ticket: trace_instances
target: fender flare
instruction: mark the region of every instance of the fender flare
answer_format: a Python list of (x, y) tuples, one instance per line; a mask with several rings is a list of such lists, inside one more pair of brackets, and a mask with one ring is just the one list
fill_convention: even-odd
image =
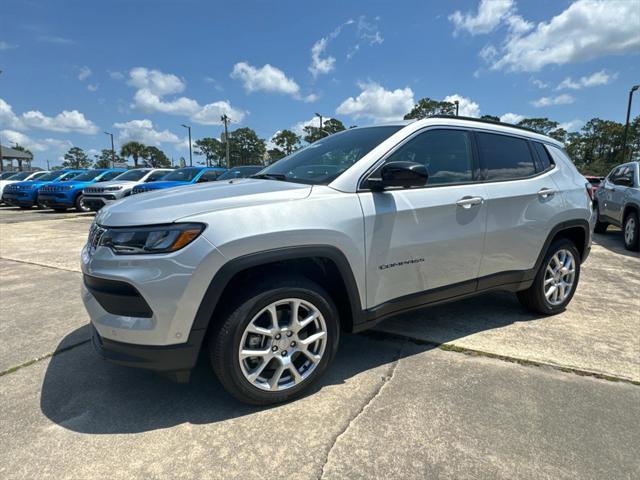
[(584, 219), (577, 219), (562, 222), (553, 227), (546, 239), (540, 252), (533, 269), (533, 275), (535, 276), (539, 269), (553, 239), (559, 233), (565, 230), (578, 227), (582, 228), (584, 232), (584, 245), (581, 246), (583, 254), (582, 253), (581, 264), (585, 261), (589, 254), (590, 249), (589, 246), (589, 241), (591, 233), (590, 229), (590, 225), (588, 221)]

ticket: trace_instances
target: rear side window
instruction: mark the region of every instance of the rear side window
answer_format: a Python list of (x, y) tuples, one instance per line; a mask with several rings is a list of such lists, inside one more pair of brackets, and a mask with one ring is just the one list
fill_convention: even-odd
[(536, 167), (538, 172), (542, 172), (547, 170), (552, 164), (549, 154), (543, 144), (536, 142), (532, 142), (532, 144), (536, 153)]
[(486, 180), (490, 181), (514, 179), (535, 175), (536, 170), (533, 158), (527, 141), (523, 139), (498, 134), (478, 133), (477, 136), (479, 152)]
[(386, 159), (386, 163), (400, 161), (409, 161), (424, 164), (429, 175), (427, 185), (437, 185), (461, 183), (473, 181), (473, 158), (470, 133), (466, 131), (449, 129), (431, 130), (420, 134), (403, 145)]
[(207, 171), (198, 179), (198, 183), (213, 181), (217, 180), (218, 177), (224, 172), (212, 170), (208, 170), (210, 171)]

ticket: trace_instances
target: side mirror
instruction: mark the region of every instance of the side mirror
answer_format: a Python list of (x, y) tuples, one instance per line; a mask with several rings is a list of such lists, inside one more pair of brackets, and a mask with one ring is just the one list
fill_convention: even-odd
[(423, 164), (407, 161), (389, 162), (383, 166), (381, 170), (381, 178), (369, 178), (368, 182), (370, 187), (374, 190), (382, 190), (386, 188), (397, 187), (404, 188), (421, 187), (426, 185), (428, 178), (428, 173), (426, 168)]

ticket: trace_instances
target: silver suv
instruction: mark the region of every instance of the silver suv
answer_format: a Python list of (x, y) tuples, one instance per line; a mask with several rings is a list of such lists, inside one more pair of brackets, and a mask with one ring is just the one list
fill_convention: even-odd
[(82, 251), (83, 299), (94, 327), (93, 342), (100, 354), (116, 363), (173, 373), (176, 380), (187, 381), (203, 344), (219, 380), (238, 399), (256, 405), (290, 400), (308, 389), (328, 367), (337, 350), (341, 332), (359, 332), (396, 313), (494, 290), (515, 291), (525, 307), (540, 314), (554, 314), (566, 308), (577, 287), (581, 265), (591, 249), (592, 211), (587, 180), (579, 174), (559, 143), (548, 137), (503, 124), (448, 117), (434, 118), (352, 129), (324, 138), (273, 164), (251, 178), (208, 183), (131, 197), (101, 210), (91, 228), (87, 245)]
[(637, 252), (640, 248), (640, 162), (634, 161), (615, 167), (604, 180), (596, 191), (594, 202), (597, 218), (595, 229), (596, 233), (605, 233), (610, 223), (622, 228), (625, 248)]
[(92, 210), (97, 211), (104, 206), (130, 195), (134, 186), (150, 182), (158, 181), (172, 171), (174, 171), (170, 169), (139, 168), (127, 171), (117, 177), (111, 181), (97, 184), (83, 189), (83, 203)]

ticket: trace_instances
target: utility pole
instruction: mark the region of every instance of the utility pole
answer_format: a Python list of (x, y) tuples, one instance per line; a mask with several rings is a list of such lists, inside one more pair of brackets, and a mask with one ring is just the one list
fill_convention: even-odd
[(109, 135), (111, 139), (111, 158), (112, 156), (111, 167), (114, 168), (115, 168), (115, 156), (114, 141), (113, 134), (105, 131), (104, 133), (107, 135)]
[(47, 158), (46, 162), (47, 164), (47, 170), (50, 170), (50, 162)]
[(454, 101), (455, 105), (455, 115), (456, 117), (459, 116), (459, 101), (457, 100)]
[(623, 150), (622, 161), (626, 163), (627, 141), (627, 137), (629, 125), (632, 100), (633, 93), (640, 88), (640, 85), (633, 85), (629, 92), (628, 104), (625, 127), (623, 137)]
[(229, 146), (228, 129), (228, 123), (230, 120), (226, 113), (221, 116), (221, 119), (224, 123), (225, 139), (226, 159), (226, 163), (227, 169), (231, 168), (230, 163), (230, 150)]
[(191, 131), (191, 126), (190, 126), (183, 124), (181, 125), (188, 130), (189, 150), (189, 157), (190, 161), (189, 162), (189, 166), (192, 166), (192, 150)]

